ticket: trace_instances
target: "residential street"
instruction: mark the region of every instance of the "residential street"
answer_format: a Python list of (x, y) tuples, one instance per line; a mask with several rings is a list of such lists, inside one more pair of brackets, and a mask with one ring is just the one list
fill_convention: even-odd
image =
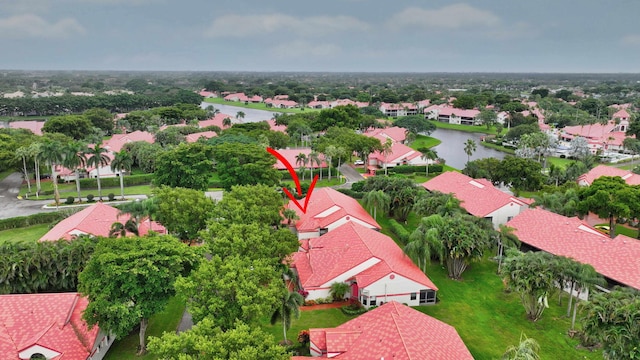
[(351, 188), (352, 183), (364, 180), (364, 177), (354, 169), (348, 164), (342, 164), (339, 169), (342, 174), (346, 179), (346, 183), (333, 187), (335, 188)]
[(4, 180), (0, 181), (0, 219), (31, 215), (37, 213), (51, 211), (56, 211), (54, 210), (48, 210), (41, 208), (46, 204), (51, 203), (51, 200), (20, 200), (17, 198), (22, 181), (22, 177), (20, 173), (16, 172), (7, 176)]

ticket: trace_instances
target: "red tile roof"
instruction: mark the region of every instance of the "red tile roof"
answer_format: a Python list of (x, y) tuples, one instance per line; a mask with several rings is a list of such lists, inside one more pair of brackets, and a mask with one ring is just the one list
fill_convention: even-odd
[[(124, 224), (131, 217), (127, 214), (118, 216), (119, 210), (103, 203), (98, 202), (63, 220), (52, 228), (52, 229), (40, 238), (39, 241), (55, 241), (61, 239), (71, 240), (74, 234), (80, 233), (106, 237), (108, 236), (112, 225), (116, 221)], [(149, 221), (142, 221), (139, 225), (140, 236), (148, 233), (149, 229)], [(152, 221), (151, 226), (155, 232), (162, 233), (166, 233), (166, 229), (161, 225), (156, 222)]]
[(191, 143), (195, 142), (199, 139), (203, 137), (207, 139), (218, 136), (217, 135), (217, 133), (213, 131), (206, 131), (204, 132), (194, 133), (190, 134), (185, 137), (186, 141), (186, 142)]
[(630, 118), (630, 114), (624, 109), (620, 109), (612, 115), (612, 119), (628, 119)]
[(232, 124), (237, 123), (241, 123), (243, 122), (230, 115), (222, 113), (218, 113), (212, 118), (200, 121), (198, 125), (201, 129), (202, 128), (209, 126), (217, 126), (221, 129), (225, 129), (224, 123), (224, 119), (228, 118), (231, 119)]
[(13, 121), (9, 123), (9, 127), (15, 129), (27, 129), (34, 133), (36, 135), (43, 135), (42, 130), (43, 125), (44, 127), (44, 121)]
[(276, 125), (276, 123), (275, 119), (269, 119), (271, 120), (266, 120), (270, 127), (270, 129), (271, 131), (286, 132), (287, 126), (285, 125)]
[[(421, 157), (422, 153), (407, 146), (401, 143), (394, 143), (391, 148), (391, 153), (386, 156), (386, 162), (391, 163), (396, 163), (400, 162), (409, 161), (413, 159)], [(385, 162), (385, 155), (378, 151), (377, 151), (369, 155), (369, 159), (375, 159), (380, 162)]]
[(634, 173), (630, 171), (604, 165), (598, 165), (592, 169), (588, 172), (582, 175), (578, 179), (578, 183), (582, 185), (591, 185), (593, 181), (600, 177), (605, 176), (613, 177), (618, 176), (622, 178), (629, 185), (640, 185), (640, 175)]
[(335, 328), (315, 329), (310, 329), (310, 341), (326, 354), (338, 354), (334, 359), (345, 360), (375, 360), (382, 359), (405, 360), (419, 359), (458, 360), (474, 359), (455, 329), (451, 326), (443, 322), (404, 305), (391, 301)]
[[(376, 136), (382, 136), (383, 139), (390, 138), (395, 142), (404, 142), (406, 139), (406, 129), (395, 126), (394, 127), (369, 129), (369, 130), (362, 134), (369, 137)], [(384, 140), (381, 141), (384, 142)]]
[[(336, 221), (346, 216), (353, 217), (370, 225), (374, 228), (380, 229), (381, 227), (361, 205), (354, 199), (331, 188), (315, 188), (308, 204), (306, 213), (302, 213), (300, 209), (291, 202), (288, 203), (287, 207), (296, 211), (299, 218), (295, 225), (298, 232), (318, 231), (321, 228), (325, 228)], [(319, 217), (323, 213), (333, 208), (334, 211), (325, 216)], [(298, 201), (300, 204), (304, 204), (306, 198)]]
[(473, 109), (468, 110), (464, 109), (460, 109), (451, 107), (444, 107), (440, 109), (439, 114), (440, 115), (450, 116), (465, 117), (473, 118), (479, 115), (480, 111)]
[(570, 218), (537, 208), (526, 210), (512, 219), (506, 225), (515, 229), (514, 233), (522, 242), (549, 253), (556, 255), (570, 257), (580, 262), (592, 265), (596, 271), (604, 276), (626, 285), (640, 290), (640, 241), (621, 235), (613, 239), (595, 230), (577, 218)]
[(62, 354), (53, 359), (76, 360), (85, 360), (90, 356), (99, 332), (98, 325), (89, 330), (81, 317), (82, 313), (86, 308), (88, 301), (77, 293), (44, 293), (40, 294), (0, 295), (0, 355), (2, 359), (10, 360), (19, 359), (18, 353), (34, 346), (40, 346)]
[(426, 286), (431, 289), (438, 290), (433, 283), (404, 253), (391, 238), (377, 231), (352, 222), (348, 222), (321, 236), (308, 240), (308, 250), (304, 252), (298, 252), (293, 254), (293, 266), (298, 270), (299, 280), (304, 288), (320, 287), (357, 266), (371, 259), (377, 259), (379, 262), (364, 270), (354, 276), (360, 288), (366, 287), (389, 274), (397, 274)]
[(154, 143), (155, 141), (154, 135), (148, 132), (144, 131), (136, 131), (126, 134), (114, 134), (110, 139), (103, 141), (103, 147), (107, 148), (110, 151), (115, 153), (121, 151), (122, 147), (127, 143), (139, 141), (144, 141), (150, 143)]
[(444, 193), (452, 193), (455, 197), (461, 201), (461, 205), (466, 211), (475, 216), (484, 217), (505, 206), (514, 203), (519, 206), (527, 205), (523, 201), (496, 188), (487, 179), (474, 179), (458, 172), (446, 172), (422, 184), (429, 191), (438, 191)]
[(563, 128), (563, 132), (574, 136), (579, 136), (584, 137), (590, 139), (599, 139), (608, 136), (616, 126), (615, 122), (610, 121), (605, 125), (598, 123), (585, 125), (569, 126)]

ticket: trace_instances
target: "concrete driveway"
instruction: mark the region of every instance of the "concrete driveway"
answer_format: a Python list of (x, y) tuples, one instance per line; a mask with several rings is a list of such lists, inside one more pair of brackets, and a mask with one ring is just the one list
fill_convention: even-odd
[(0, 219), (3, 219), (20, 216), (26, 216), (42, 212), (55, 211), (55, 209), (51, 210), (43, 209), (43, 206), (51, 202), (51, 200), (21, 200), (17, 198), (22, 181), (22, 175), (19, 173), (12, 173), (0, 182)]

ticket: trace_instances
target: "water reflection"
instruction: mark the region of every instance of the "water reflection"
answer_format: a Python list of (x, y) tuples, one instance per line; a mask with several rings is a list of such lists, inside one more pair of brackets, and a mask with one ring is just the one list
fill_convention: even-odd
[(499, 159), (504, 159), (505, 153), (489, 148), (484, 147), (480, 144), (483, 134), (465, 132), (447, 129), (438, 129), (429, 136), (435, 137), (443, 142), (433, 149), (437, 151), (438, 156), (446, 160), (446, 164), (458, 169), (463, 169), (467, 161), (467, 155), (464, 151), (465, 142), (469, 139), (473, 139), (477, 143), (476, 150), (471, 157), (471, 160), (492, 157)]

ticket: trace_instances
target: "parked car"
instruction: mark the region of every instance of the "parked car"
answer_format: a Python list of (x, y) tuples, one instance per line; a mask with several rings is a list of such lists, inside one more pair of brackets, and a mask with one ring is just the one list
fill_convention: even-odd
[(356, 160), (354, 163), (354, 165), (364, 165), (364, 161), (362, 160)]
[(599, 231), (605, 234), (609, 234), (610, 232), (610, 227), (606, 225), (595, 225), (594, 228)]

